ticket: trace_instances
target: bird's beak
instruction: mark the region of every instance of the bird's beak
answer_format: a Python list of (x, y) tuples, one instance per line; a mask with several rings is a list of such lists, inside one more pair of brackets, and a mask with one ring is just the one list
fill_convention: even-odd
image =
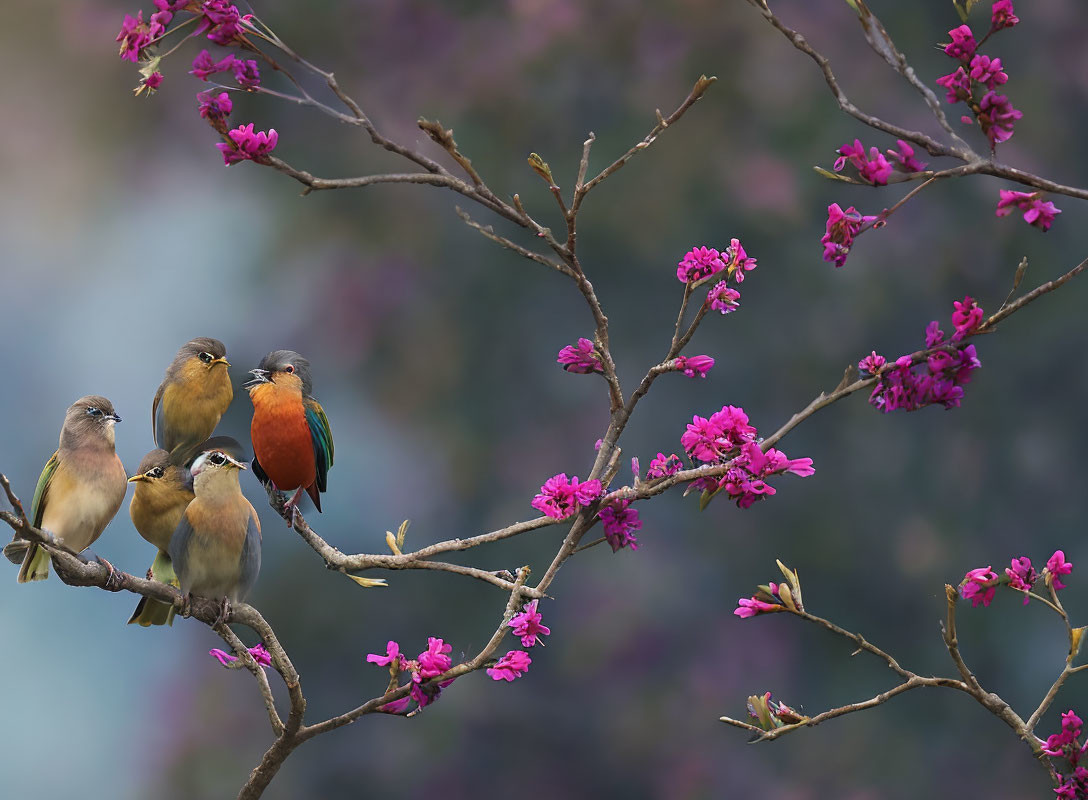
[(148, 480), (147, 476), (143, 474), (137, 474), (128, 479), (128, 483), (141, 482), (147, 482)]
[(109, 414), (105, 416), (105, 420), (113, 424), (115, 424), (122, 421), (122, 418), (115, 413), (113, 414)]
[(243, 463), (224, 453), (227, 458), (229, 463), (241, 470), (248, 470), (247, 466)]
[(229, 362), (225, 357), (220, 357), (213, 360), (209, 365), (209, 367), (213, 367), (217, 364), (221, 363), (225, 365), (229, 368), (231, 366)]
[(251, 388), (261, 384), (270, 382), (268, 377), (269, 373), (267, 370), (257, 368), (249, 371), (254, 377), (243, 385), (243, 388)]

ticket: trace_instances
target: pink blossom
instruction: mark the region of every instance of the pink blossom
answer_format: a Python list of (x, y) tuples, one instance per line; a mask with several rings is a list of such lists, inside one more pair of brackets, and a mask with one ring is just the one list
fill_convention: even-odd
[(603, 370), (600, 356), (595, 350), (594, 342), (585, 338), (579, 338), (577, 345), (567, 345), (560, 350), (557, 356), (557, 363), (563, 365), (564, 370), (577, 374), (601, 373)]
[(140, 51), (150, 43), (151, 39), (148, 26), (143, 19), (142, 11), (139, 11), (136, 17), (125, 15), (121, 29), (114, 41), (121, 43), (119, 55), (123, 60), (128, 60), (135, 63), (139, 60)]
[(938, 321), (934, 320), (926, 327), (925, 334), (926, 348), (933, 348), (944, 342), (944, 333), (939, 327)]
[(876, 353), (876, 351), (872, 351), (870, 355), (865, 357), (857, 363), (859, 371), (867, 372), (873, 375), (877, 374), (882, 367), (886, 364), (886, 360), (883, 356)]
[(833, 164), (835, 171), (841, 171), (848, 160), (857, 170), (861, 178), (873, 185), (885, 185), (893, 169), (884, 155), (875, 147), (871, 147), (867, 157), (863, 144), (857, 138), (853, 144), (846, 143), (837, 152), (841, 155)]
[(977, 47), (972, 30), (965, 24), (949, 31), (949, 35), (952, 39), (952, 42), (945, 46), (944, 51), (948, 55), (965, 61), (973, 55)]
[[(954, 72), (936, 79), (936, 83), (946, 88), (946, 101), (951, 104), (969, 99), (972, 95), (972, 91), (970, 79), (964, 67), (960, 66)], [(967, 117), (967, 122), (972, 124), (973, 120)]]
[(678, 264), (677, 273), (678, 280), (683, 283), (689, 283), (703, 279), (726, 269), (726, 264), (722, 259), (718, 250), (703, 246), (694, 248), (686, 253)]
[(195, 34), (207, 32), (207, 38), (217, 44), (226, 46), (232, 44), (242, 31), (240, 23), (241, 16), (237, 8), (226, 0), (205, 0), (201, 9), (203, 17), (195, 30)]
[(715, 362), (713, 358), (707, 355), (695, 355), (697, 356), (684, 357), (682, 356), (675, 359), (673, 363), (673, 369), (683, 372), (687, 377), (692, 378), (696, 377), (705, 378)]
[(836, 268), (843, 266), (850, 251), (853, 242), (863, 226), (876, 221), (876, 216), (863, 216), (852, 206), (844, 212), (836, 202), (828, 206), (828, 218), (826, 224), (826, 231), (820, 242), (824, 245), (823, 261), (833, 262)]
[(997, 575), (989, 566), (985, 568), (976, 568), (966, 573), (964, 581), (961, 587), (961, 596), (972, 601), (973, 608), (979, 605), (987, 606), (991, 603), (995, 594), (995, 587), (997, 579)]
[(145, 86), (151, 90), (157, 90), (163, 81), (163, 76), (160, 72), (156, 71), (143, 80), (143, 86)]
[(237, 83), (243, 88), (249, 90), (253, 89), (260, 85), (260, 75), (257, 62), (254, 60), (244, 60), (233, 57), (230, 68)]
[(1000, 198), (996, 211), (996, 216), (1007, 216), (1015, 207), (1024, 212), (1023, 217), (1026, 222), (1045, 231), (1049, 230), (1057, 214), (1062, 212), (1051, 201), (1043, 202), (1041, 198), (1042, 192), (1025, 192), (1006, 190), (1000, 190)]
[(981, 323), (983, 316), (983, 311), (970, 296), (965, 296), (963, 301), (954, 301), (954, 311), (952, 315), (952, 320), (955, 330), (951, 341), (958, 341), (976, 330)]
[(1046, 567), (1048, 579), (1056, 590), (1064, 589), (1066, 586), (1061, 580), (1061, 576), (1070, 574), (1074, 564), (1065, 560), (1065, 556), (1063, 550), (1056, 550), (1047, 562)]
[(199, 103), (199, 113), (201, 117), (210, 121), (222, 120), (231, 113), (233, 106), (232, 102), (227, 92), (220, 92), (217, 96), (213, 96), (211, 91), (197, 93), (197, 99)]
[(687, 425), (687, 429), (681, 438), (681, 443), (690, 457), (699, 461), (710, 462), (718, 461), (729, 451), (745, 442), (754, 439), (757, 429), (749, 424), (748, 417), (741, 407), (725, 406), (709, 418), (693, 416), (693, 422)]
[(975, 55), (972, 59), (969, 66), (971, 79), (986, 84), (989, 89), (995, 89), (1008, 81), (1008, 75), (1002, 70), (1001, 58), (991, 58), (985, 55)]
[(979, 104), (980, 110), (978, 120), (983, 132), (990, 141), (992, 149), (997, 143), (1006, 141), (1012, 137), (1015, 122), (1023, 117), (1023, 113), (1013, 107), (1007, 97), (990, 90), (982, 99)]
[(407, 660), (401, 655), (399, 645), (396, 641), (389, 640), (387, 644), (387, 652), (385, 656), (374, 654), (367, 654), (366, 662), (374, 663), (380, 666), (389, 666), (395, 663), (399, 671), (406, 668)]
[(272, 128), (268, 132), (260, 131), (254, 132), (252, 123), (227, 132), (231, 143), (220, 142), (216, 144), (223, 156), (225, 165), (229, 165), (245, 160), (257, 160), (269, 154), (276, 146), (278, 142), (278, 133)]
[[(257, 663), (263, 667), (267, 667), (271, 666), (271, 657), (262, 642), (252, 647), (247, 650)], [(220, 649), (211, 649), (208, 653), (217, 660), (225, 667), (238, 660), (236, 656), (227, 653)]]
[(174, 16), (172, 12), (168, 10), (162, 10), (151, 14), (148, 28), (149, 44), (153, 43), (166, 33), (166, 28)]
[(996, 0), (992, 6), (992, 15), (991, 30), (994, 31), (1005, 28), (1010, 28), (1020, 22), (1019, 18), (1015, 15), (1012, 0)]
[(547, 480), (531, 503), (533, 507), (550, 517), (559, 520), (569, 519), (583, 506), (588, 505), (600, 496), (602, 489), (601, 482), (595, 479), (580, 483), (578, 478), (569, 479), (565, 473), (560, 473)]
[(418, 659), (419, 667), (417, 674), (420, 678), (426, 679), (438, 676), (450, 669), (452, 661), (448, 654), (452, 651), (452, 645), (443, 642), (442, 638), (428, 637), (428, 649), (419, 655)]
[(739, 308), (740, 292), (729, 287), (725, 281), (721, 281), (712, 288), (708, 294), (707, 300), (709, 301), (711, 309), (719, 311), (724, 315), (732, 312)]
[(899, 139), (897, 142), (897, 149), (888, 149), (887, 152), (891, 160), (897, 162), (897, 170), (907, 173), (911, 173), (923, 171), (928, 164), (915, 158), (915, 151), (913, 147), (903, 140)]
[(517, 650), (508, 651), (493, 667), (486, 669), (486, 674), (496, 681), (502, 680), (510, 682), (522, 676), (527, 670), (531, 663), (531, 658), (525, 651)]
[(1024, 605), (1028, 604), (1029, 598), (1027, 594), (1031, 589), (1038, 576), (1030, 561), (1027, 557), (1013, 558), (1009, 567), (1004, 569), (1008, 578), (1010, 587), (1025, 593)]
[[(207, 80), (207, 77), (230, 68), (226, 66), (221, 66), (221, 62), (216, 62), (208, 50), (204, 49), (194, 59), (191, 66), (193, 66), (189, 73), (202, 80)], [(228, 55), (228, 59), (224, 59), (224, 62), (233, 57)]]
[(743, 282), (746, 272), (755, 269), (757, 265), (755, 258), (749, 257), (738, 239), (732, 238), (728, 249), (721, 254), (722, 258), (726, 263), (728, 271), (728, 275), (734, 277), (737, 283)]
[(675, 454), (670, 454), (667, 458), (663, 453), (659, 452), (655, 458), (651, 460), (646, 476), (647, 481), (673, 475), (681, 469), (683, 465), (680, 458)]
[(761, 613), (770, 612), (774, 612), (784, 610), (785, 606), (764, 602), (754, 597), (750, 598), (740, 598), (738, 601), (738, 606), (734, 611), (734, 615), (743, 618), (751, 618)]
[(633, 533), (643, 527), (637, 509), (630, 508), (631, 500), (620, 500), (601, 509), (598, 515), (602, 522), (606, 539), (612, 548), (614, 553), (625, 547), (629, 547), (633, 551), (638, 549), (637, 540)]
[(547, 635), (551, 633), (550, 628), (541, 624), (542, 616), (537, 609), (539, 600), (534, 599), (525, 605), (521, 612), (511, 618), (509, 625), (515, 635), (521, 638), (523, 647), (533, 647), (538, 641), (540, 635)]

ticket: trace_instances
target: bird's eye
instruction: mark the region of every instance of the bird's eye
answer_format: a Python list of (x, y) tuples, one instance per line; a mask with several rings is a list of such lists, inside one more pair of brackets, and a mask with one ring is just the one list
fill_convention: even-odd
[(214, 358), (211, 353), (205, 352), (201, 352), (198, 357), (203, 363), (208, 364), (212, 362)]
[(156, 467), (146, 473), (148, 477), (155, 478), (159, 478), (163, 477), (164, 473), (163, 469), (160, 467)]
[(209, 461), (213, 464), (218, 465), (222, 465), (226, 463), (226, 457), (221, 453), (216, 452), (209, 456)]
[(292, 364), (288, 364), (284, 369), (285, 373), (292, 374), (296, 371)]
[(96, 407), (89, 407), (85, 410), (87, 414), (93, 417), (97, 417), (102, 415), (102, 411)]

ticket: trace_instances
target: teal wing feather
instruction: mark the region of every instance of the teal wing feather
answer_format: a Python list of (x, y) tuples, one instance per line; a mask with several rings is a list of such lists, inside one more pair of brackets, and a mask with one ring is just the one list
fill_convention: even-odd
[(34, 527), (40, 528), (43, 519), (49, 484), (56, 471), (59, 464), (58, 452), (54, 452), (42, 471), (39, 478), (32, 501), (32, 523)]
[(314, 447), (317, 476), (316, 481), (317, 487), (320, 492), (325, 492), (327, 487), (327, 474), (334, 462), (334, 445), (328, 419), (322, 407), (316, 400), (308, 399), (304, 402), (306, 417)]

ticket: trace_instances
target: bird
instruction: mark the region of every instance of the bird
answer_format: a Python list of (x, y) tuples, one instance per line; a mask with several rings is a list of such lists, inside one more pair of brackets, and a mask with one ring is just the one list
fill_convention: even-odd
[(220, 622), (229, 615), (230, 604), (244, 600), (256, 581), (261, 565), (261, 532), (259, 519), (253, 506), (242, 494), (239, 482), (239, 470), (247, 469), (244, 462), (231, 455), (227, 448), (214, 448), (198, 455), (190, 469), (193, 479), (194, 498), (184, 510), (169, 543), (168, 554), (188, 604), (191, 595), (223, 600)]
[[(145, 455), (136, 472), (128, 481), (134, 484), (134, 493), (128, 509), (134, 525), (141, 536), (158, 549), (149, 572), (149, 577), (160, 582), (176, 586), (178, 582), (167, 550), (185, 509), (194, 498), (192, 475), (186, 466), (172, 463), (170, 453), (162, 449), (154, 449)], [(143, 597), (128, 621), (144, 627), (152, 625), (172, 625), (175, 610), (173, 604)]]
[[(110, 401), (103, 396), (89, 395), (79, 399), (67, 409), (59, 440), (59, 447), (44, 467), (37, 484), (32, 503), (32, 523), (35, 528), (48, 531), (68, 548), (79, 553), (95, 542), (121, 506), (127, 487), (127, 473), (115, 449), (115, 424), (121, 421)], [(20, 583), (47, 579), (49, 572), (50, 555), (46, 549), (17, 536), (2, 550), (9, 560), (22, 564), (17, 578)]]
[(169, 366), (153, 400), (152, 411), (153, 435), (156, 446), (167, 451), (175, 458), (209, 438), (233, 397), (225, 346), (219, 340), (208, 337), (199, 337), (183, 345)]
[(251, 429), (251, 437), (254, 451), (253, 472), (261, 482), (283, 491), (296, 490), (284, 507), (290, 527), (303, 491), (308, 493), (320, 513), (321, 509), (320, 494), (327, 490), (327, 476), (334, 459), (334, 446), (328, 419), (321, 405), (313, 396), (309, 361), (294, 351), (279, 350), (269, 353), (251, 373), (255, 377), (245, 384), (254, 407)]

